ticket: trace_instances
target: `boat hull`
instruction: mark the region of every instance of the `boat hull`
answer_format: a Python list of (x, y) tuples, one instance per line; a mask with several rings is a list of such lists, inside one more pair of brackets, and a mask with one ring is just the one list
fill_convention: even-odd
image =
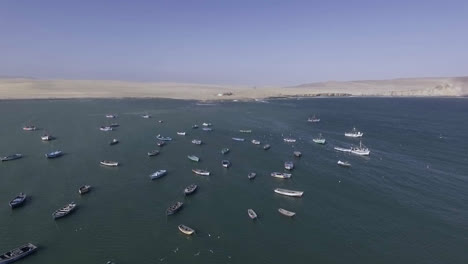
[(12, 263), (18, 260), (30, 255), (36, 251), (38, 247), (30, 243), (24, 245), (9, 251), (1, 255), (0, 256), (0, 264), (3, 264)]
[(284, 189), (281, 189), (279, 188), (274, 190), (275, 193), (287, 196), (294, 197), (300, 197), (302, 196), (304, 192), (302, 191), (296, 191)]

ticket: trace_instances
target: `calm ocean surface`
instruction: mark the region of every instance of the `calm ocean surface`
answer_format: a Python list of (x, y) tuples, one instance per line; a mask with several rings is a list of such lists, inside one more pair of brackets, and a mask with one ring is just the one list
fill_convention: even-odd
[[(0, 163), (0, 248), (1, 254), (29, 241), (40, 247), (36, 254), (21, 260), (23, 264), (78, 263), (104, 263), (110, 259), (117, 263), (424, 263), (468, 263), (468, 99), (442, 99), (326, 98), (243, 103), (235, 102), (201, 105), (191, 101), (163, 100), (56, 100), (0, 101), (0, 156), (22, 152), (23, 159)], [(364, 133), (363, 143), (372, 151), (368, 158), (334, 151), (332, 147), (358, 145), (360, 140), (343, 137), (354, 126)], [(283, 162), (292, 159), (296, 165), (291, 180), (273, 179), (269, 174), (274, 171), (283, 171)], [(54, 222), (52, 212), (73, 200), (79, 205), (73, 214)], [(156, 134), (173, 137), (173, 141), (160, 148), (160, 156), (149, 158), (146, 153), (157, 148)], [(7, 203), (20, 192), (26, 193), (31, 197), (22, 208), (11, 210)], [(290, 198), (274, 194), (273, 189), (279, 187), (305, 191), (303, 198)], [(167, 217), (164, 210), (176, 201), (185, 202), (180, 213)], [(177, 230), (179, 223), (195, 228), (197, 233), (189, 238)], [(192, 182), (199, 185), (198, 193), (184, 198), (183, 189)], [(147, 175), (159, 169), (168, 169), (168, 175), (152, 182)], [(48, 161), (43, 154), (57, 149), (63, 150), (67, 155)], [(101, 167), (98, 162), (104, 159), (120, 161), (123, 165), (117, 168)], [(101, 132), (98, 127), (113, 122), (121, 124), (115, 132)], [(207, 177), (192, 175), (191, 168), (209, 169), (213, 174)], [(81, 197), (76, 190), (86, 183), (95, 188), (88, 194)], [(293, 219), (280, 215), (276, 210), (280, 207), (297, 212)], [(54, 141), (44, 143), (39, 139), (45, 130), (58, 138)], [(316, 145), (311, 140), (321, 132), (326, 139), (327, 145)], [(260, 217), (253, 222), (247, 215), (247, 208), (253, 208)], [(322, 120), (317, 124), (307, 123), (307, 117), (316, 113)], [(29, 124), (37, 125), (41, 130), (33, 132), (22, 131), (22, 127)], [(212, 122), (214, 132), (201, 131), (202, 122)], [(337, 166), (337, 160), (347, 160), (353, 165), (348, 169)], [(186, 158), (191, 153), (202, 159), (197, 165)], [(221, 161), (225, 157), (233, 163), (229, 169), (222, 168)], [(251, 181), (246, 178), (249, 171), (257, 171), (257, 177)], [(297, 138), (297, 143), (283, 143), (285, 136)], [(196, 137), (206, 143), (198, 147), (190, 142)], [(302, 158), (292, 158), (293, 150), (301, 150)], [(219, 151), (226, 146), (232, 151), (224, 157)], [(113, 147), (107, 144), (114, 137), (121, 142)], [(234, 142), (231, 137), (246, 137), (246, 142)], [(107, 113), (119, 114), (117, 119), (105, 119)], [(262, 141), (260, 147), (249, 143), (253, 138)], [(238, 129), (252, 129), (252, 134), (240, 134)], [(267, 152), (261, 148), (264, 142), (273, 145)], [(176, 131), (187, 131), (187, 136), (177, 136)], [(151, 119), (140, 118), (145, 113), (152, 115)], [(192, 124), (200, 124), (199, 130), (191, 129)]]

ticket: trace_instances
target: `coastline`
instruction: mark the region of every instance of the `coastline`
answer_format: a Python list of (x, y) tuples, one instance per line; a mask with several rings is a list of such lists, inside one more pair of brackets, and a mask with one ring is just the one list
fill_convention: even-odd
[(247, 86), (176, 83), (150, 83), (104, 80), (43, 80), (19, 78), (0, 79), (0, 100), (45, 99), (131, 99), (151, 99), (155, 98), (206, 101), (244, 101), (305, 98), (336, 98), (359, 97), (461, 97), (468, 96), (468, 77), (449, 77), (447, 78), (417, 78), (386, 80), (335, 82), (328, 82), (305, 84), (290, 87), (268, 86), (259, 87)]

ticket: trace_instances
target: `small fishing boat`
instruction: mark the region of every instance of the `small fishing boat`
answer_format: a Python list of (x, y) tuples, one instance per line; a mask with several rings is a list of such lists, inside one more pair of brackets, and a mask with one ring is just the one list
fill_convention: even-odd
[(211, 175), (210, 174), (210, 172), (205, 170), (199, 169), (192, 169), (192, 172), (198, 175), (207, 176)]
[(150, 179), (153, 180), (161, 177), (167, 174), (167, 170), (159, 170), (149, 175)]
[(296, 197), (300, 197), (302, 196), (304, 192), (302, 191), (297, 191), (285, 189), (279, 188), (273, 190), (275, 191), (273, 192), (287, 196)]
[(159, 150), (153, 150), (147, 153), (147, 155), (151, 157), (151, 156), (155, 156), (159, 154), (160, 153)]
[(109, 131), (113, 131), (114, 129), (112, 127), (108, 126), (102, 126), (99, 128), (101, 131), (108, 132)]
[(15, 154), (6, 156), (0, 158), (2, 162), (3, 161), (9, 161), (19, 159), (23, 157), (23, 155), (18, 153), (19, 154)]
[(339, 165), (345, 167), (351, 167), (351, 165), (349, 162), (345, 161), (342, 161), (340, 160), (336, 163)]
[(200, 158), (194, 155), (188, 155), (187, 158), (195, 162), (199, 162)]
[(106, 118), (108, 118), (112, 119), (117, 117), (117, 115), (111, 114), (106, 114)]
[(222, 166), (225, 168), (227, 168), (231, 166), (231, 164), (229, 160), (222, 160)]
[(325, 144), (326, 142), (325, 138), (323, 138), (321, 133), (320, 132), (319, 137), (315, 138), (312, 139), (313, 142), (317, 144)]
[(283, 215), (290, 217), (293, 217), (296, 213), (291, 211), (285, 210), (287, 209), (279, 208), (278, 211), (280, 213)]
[(199, 187), (195, 184), (192, 184), (188, 186), (184, 189), (184, 194), (187, 195), (193, 194), (197, 189)]
[(203, 127), (202, 130), (205, 131), (212, 131), (214, 130), (210, 127)]
[(287, 170), (291, 170), (294, 169), (294, 163), (291, 161), (286, 161), (284, 164), (284, 168)]
[(292, 138), (284, 138), (283, 140), (285, 141), (283, 142), (292, 143), (296, 142), (296, 139)]
[(115, 145), (119, 143), (119, 140), (118, 140), (114, 138), (115, 139), (111, 139), (113, 140), (108, 144), (111, 145)]
[(21, 192), (21, 193), (12, 200), (9, 203), (9, 204), (12, 209), (22, 206), (26, 200), (27, 196), (27, 195)]
[(159, 141), (155, 143), (157, 144), (156, 145), (160, 147), (164, 146), (166, 144), (165, 141)]
[(141, 117), (147, 119), (151, 118), (152, 117), (148, 114), (144, 114), (146, 115), (142, 115)]
[(117, 123), (112, 123), (108, 126), (114, 128), (121, 126)]
[(255, 172), (251, 172), (249, 173), (248, 174), (248, 179), (254, 179), (256, 177), (256, 173)]
[(46, 158), (49, 158), (50, 159), (59, 157), (63, 155), (63, 152), (59, 150), (58, 150), (56, 151), (55, 151), (48, 153), (45, 154)]
[(362, 144), (361, 140), (360, 143), (359, 147), (355, 147), (351, 148), (351, 153), (358, 155), (364, 156), (368, 156), (370, 154), (370, 150)]
[(186, 132), (177, 132), (177, 135), (185, 136), (186, 134)]
[(253, 142), (251, 143), (255, 145), (259, 145), (262, 143), (258, 140), (253, 139), (251, 142)]
[(27, 125), (29, 126), (24, 126), (23, 129), (25, 131), (33, 131), (37, 130), (37, 127), (36, 127), (32, 125)]
[(252, 133), (252, 130), (239, 130), (240, 133)]
[(293, 154), (295, 157), (301, 157), (302, 155), (303, 154), (299, 151), (294, 151)]
[(77, 205), (73, 202), (71, 202), (71, 203), (56, 211), (52, 214), (53, 218), (56, 219), (63, 217), (69, 214), (73, 211), (75, 210), (76, 206)]
[(194, 139), (191, 141), (193, 144), (200, 145), (202, 144), (202, 141), (198, 139)]
[(244, 140), (246, 139), (242, 138), (233, 137), (232, 140), (241, 142), (246, 141)]
[(172, 138), (170, 137), (164, 137), (159, 134), (156, 136), (156, 139), (163, 141), (172, 141)]
[(183, 203), (181, 202), (176, 202), (176, 203), (170, 206), (166, 211), (166, 215), (170, 215), (174, 214), (180, 210), (180, 209), (183, 205)]
[(283, 179), (288, 179), (292, 177), (292, 174), (288, 173), (274, 172), (272, 172), (271, 175), (273, 177)]
[(334, 147), (335, 150), (343, 152), (351, 152), (351, 148), (344, 148), (338, 147)]
[(106, 166), (111, 167), (115, 167), (119, 166), (119, 162), (115, 161), (102, 160), (101, 162), (100, 160), (100, 164)]
[(202, 125), (206, 127), (212, 126), (212, 124), (210, 123), (203, 123)]
[(314, 115), (311, 117), (309, 117), (307, 121), (309, 122), (316, 123), (320, 122), (320, 119), (318, 118)]
[(229, 148), (224, 148), (221, 150), (221, 154), (223, 154), (223, 155), (228, 153), (230, 150)]
[(197, 129), (199, 126), (195, 124), (193, 126), (192, 124), (192, 129)]
[(178, 229), (183, 233), (187, 235), (192, 235), (195, 231), (195, 230), (187, 226), (180, 224), (182, 225), (178, 225)]
[(36, 246), (31, 243), (27, 243), (27, 244), (21, 246), (17, 248), (11, 250), (1, 255), (0, 256), (0, 264), (3, 264), (12, 263), (33, 253), (37, 250), (37, 246)]
[(272, 147), (268, 144), (265, 144), (263, 147), (264, 150), (267, 150), (271, 148)]
[(353, 128), (350, 132), (346, 132), (345, 135), (346, 137), (350, 137), (355, 138), (362, 137), (363, 135), (363, 133), (359, 131), (354, 127)]
[(50, 141), (55, 139), (56, 138), (48, 134), (44, 134), (46, 135), (41, 136), (41, 140), (44, 141)]
[(89, 185), (84, 185), (80, 187), (78, 191), (80, 195), (81, 194), (82, 195), (89, 192), (91, 190), (91, 186)]
[(248, 216), (252, 219), (254, 220), (255, 218), (256, 220), (258, 216), (257, 216), (256, 212), (252, 209), (248, 209), (247, 212), (248, 212)]

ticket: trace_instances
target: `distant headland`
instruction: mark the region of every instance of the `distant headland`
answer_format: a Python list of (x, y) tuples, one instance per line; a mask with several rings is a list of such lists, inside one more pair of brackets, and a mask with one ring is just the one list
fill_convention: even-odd
[(385, 80), (333, 81), (311, 83), (288, 87), (270, 86), (248, 86), (178, 83), (146, 82), (138, 82), (107, 80), (46, 80), (23, 78), (0, 78), (0, 99), (60, 99), (83, 98), (161, 98), (203, 100), (249, 100), (273, 98), (310, 97), (384, 96), (389, 97), (457, 97), (468, 96), (468, 76), (463, 77), (415, 78), (408, 78)]

